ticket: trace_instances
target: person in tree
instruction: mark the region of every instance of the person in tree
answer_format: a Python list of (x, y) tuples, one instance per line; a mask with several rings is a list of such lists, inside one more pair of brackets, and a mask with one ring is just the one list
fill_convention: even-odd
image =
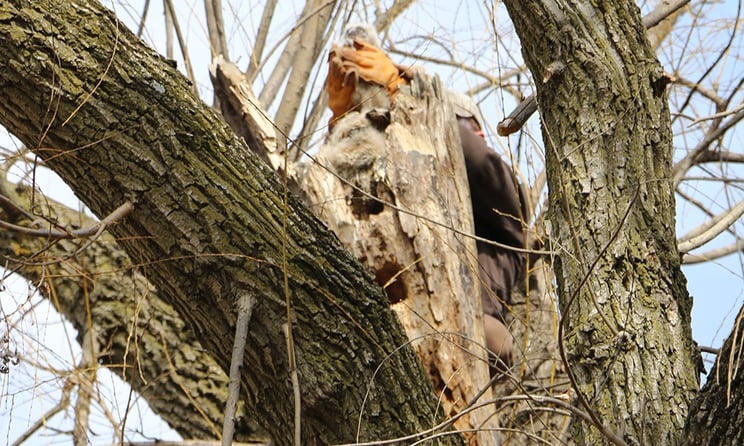
[(530, 216), (525, 193), (509, 165), (487, 145), (481, 125), (482, 119), (476, 106), (469, 97), (451, 92), (450, 101), (455, 108), (470, 190), (476, 236), (496, 242), (503, 246), (496, 245), (480, 240), (476, 241), (479, 265), (479, 275), (482, 286), (482, 302), (484, 313), (484, 323), (488, 347), (501, 361), (500, 367), (510, 365), (513, 346), (512, 337), (505, 325), (505, 310), (511, 301), (512, 294), (524, 277), (526, 259), (524, 254), (508, 247), (524, 248), (526, 224)]
[[(512, 293), (524, 276), (525, 256), (509, 247), (524, 248), (526, 223), (530, 216), (524, 192), (511, 169), (486, 143), (482, 129), (482, 119), (477, 107), (469, 97), (449, 91), (446, 98), (454, 106), (470, 189), (476, 236), (499, 243), (495, 245), (481, 240), (476, 241), (479, 265), (479, 272), (487, 347), (494, 354), (495, 370), (503, 370), (511, 364), (513, 338), (506, 326), (504, 318)], [(356, 111), (366, 114), (374, 126), (383, 106), (390, 107), (400, 89), (412, 79), (412, 71), (395, 64), (380, 47), (376, 33), (370, 37), (370, 24), (365, 28), (353, 24), (344, 31), (344, 42), (332, 46), (329, 56), (329, 73), (326, 83), (330, 108), (333, 114), (329, 122), (330, 132), (336, 123), (348, 113)], [(361, 85), (364, 89), (364, 96), (355, 91)], [(370, 99), (373, 94), (379, 98)]]

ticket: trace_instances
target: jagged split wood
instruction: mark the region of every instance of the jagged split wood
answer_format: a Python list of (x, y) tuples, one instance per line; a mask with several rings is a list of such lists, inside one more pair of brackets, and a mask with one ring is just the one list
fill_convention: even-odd
[[(473, 228), (469, 191), (459, 136), (452, 106), (442, 99), (443, 90), (437, 78), (417, 76), (412, 85), (412, 94), (399, 94), (391, 111), (391, 124), (383, 131), (373, 128), (364, 115), (354, 112), (341, 119), (313, 161), (299, 169), (306, 202), (358, 258), (372, 269), (380, 285), (385, 287), (388, 296), (441, 398), (442, 409), (449, 415), (456, 415), (487, 383), (489, 378), (485, 350), (474, 241), (449, 228), (472, 234)], [(477, 411), (458, 420), (456, 427), (465, 430), (494, 427), (486, 411)], [(485, 431), (477, 435), (478, 444), (493, 444), (493, 433)]]

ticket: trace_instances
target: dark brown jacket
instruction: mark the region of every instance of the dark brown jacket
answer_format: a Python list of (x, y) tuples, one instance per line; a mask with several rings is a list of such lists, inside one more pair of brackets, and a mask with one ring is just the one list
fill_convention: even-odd
[[(524, 192), (510, 167), (492, 150), (488, 147), (484, 139), (476, 133), (477, 125), (472, 118), (458, 118), (460, 134), (470, 188), (476, 236), (514, 247), (525, 248), (524, 231), (530, 215)], [(513, 289), (523, 277), (525, 256), (521, 253), (477, 241), (477, 248), (480, 267), (480, 276), (483, 286), (483, 305), (485, 313), (500, 318), (503, 312), (503, 303), (510, 303)]]

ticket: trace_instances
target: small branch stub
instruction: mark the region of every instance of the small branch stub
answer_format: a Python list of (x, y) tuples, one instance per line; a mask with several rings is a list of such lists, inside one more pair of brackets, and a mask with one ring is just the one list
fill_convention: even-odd
[(545, 71), (542, 81), (544, 84), (551, 80), (555, 76), (561, 74), (565, 69), (565, 64), (560, 61), (552, 61), (548, 66)]

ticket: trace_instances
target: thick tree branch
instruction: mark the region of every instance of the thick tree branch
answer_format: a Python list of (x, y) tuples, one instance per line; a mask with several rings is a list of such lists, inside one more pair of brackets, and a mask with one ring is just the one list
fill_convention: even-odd
[[(346, 421), (349, 414), (361, 414), (362, 438), (377, 439), (420, 431), (436, 416), (436, 401), (413, 349), (404, 347), (408, 340), (382, 291), (328, 230), (293, 197), (283, 200), (282, 185), (260, 159), (217, 118), (213, 111), (194, 96), (187, 82), (165, 60), (146, 47), (96, 1), (81, 1), (78, 8), (55, 8), (55, 14), (48, 14), (53, 2), (17, 0), (0, 7), (0, 88), (5, 100), (0, 101), (0, 118), (3, 124), (65, 180), (96, 215), (107, 215), (118, 204), (131, 198), (137, 210), (110, 229), (137, 264), (141, 264), (149, 279), (193, 328), (200, 341), (224, 369), (228, 368), (231, 337), (236, 325), (235, 298), (243, 291), (257, 295), (245, 356), (254, 366), (240, 376), (247, 409), (271, 432), (277, 444), (291, 444), (293, 417), (285, 340), (281, 328), (287, 311), (279, 293), (282, 274), (288, 274), (293, 310), (293, 329), (303, 401), (303, 441), (309, 445), (352, 441), (356, 434)], [(280, 263), (285, 238), (288, 263), (284, 272)], [(285, 206), (289, 213), (285, 233), (279, 223)], [(56, 115), (48, 115), (45, 105), (51, 102)], [(446, 442), (460, 443), (461, 439), (449, 436)], [(95, 23), (95, 32), (86, 32)]]
[[(0, 257), (5, 265), (36, 285), (42, 293), (53, 290), (55, 306), (78, 332), (78, 341), (82, 341), (82, 334), (91, 329), (104, 353), (99, 356), (100, 364), (120, 376), (149, 403), (150, 407), (184, 438), (206, 439), (217, 438), (226, 398), (227, 377), (214, 360), (201, 346), (170, 305), (166, 304), (109, 234), (104, 233), (82, 251), (76, 241), (64, 239), (51, 243), (21, 232), (5, 231), (0, 238)], [(99, 224), (92, 219), (46, 198), (44, 214), (53, 216), (57, 225), (65, 227), (74, 223), (89, 227)], [(256, 432), (242, 413), (235, 438), (246, 440)], [(19, 200), (29, 194), (28, 189), (2, 181), (2, 189), (18, 190)], [(83, 304), (87, 299), (90, 303), (93, 328), (89, 326), (88, 314)], [(23, 210), (28, 204), (18, 201), (15, 205)], [(165, 359), (165, 350), (172, 359), (171, 364)], [(132, 338), (137, 348), (132, 350)]]

